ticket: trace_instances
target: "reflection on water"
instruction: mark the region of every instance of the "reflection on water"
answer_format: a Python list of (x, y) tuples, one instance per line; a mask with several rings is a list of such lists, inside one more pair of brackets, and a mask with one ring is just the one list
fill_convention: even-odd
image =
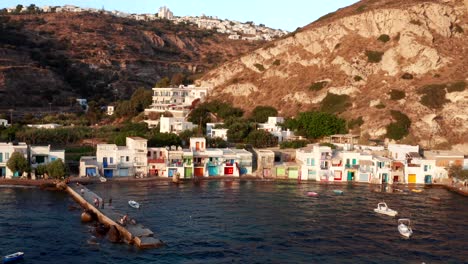
[[(1, 232), (0, 251), (3, 255), (23, 250), (26, 254), (24, 263), (56, 263), (59, 259), (71, 263), (223, 263), (227, 262), (244, 263), (319, 263), (466, 263), (468, 244), (468, 206), (465, 198), (438, 188), (425, 189), (420, 193), (415, 193), (405, 186), (398, 187), (401, 192), (391, 188), (362, 185), (326, 185), (311, 183), (235, 181), (202, 181), (195, 185), (191, 181), (176, 185), (164, 182), (110, 183), (88, 186), (106, 199), (113, 198), (113, 205), (135, 218), (154, 231), (156, 236), (168, 245), (160, 249), (140, 250), (128, 245), (111, 244), (102, 237), (92, 237), (90, 225), (80, 223), (80, 210), (68, 211), (68, 206), (74, 203), (66, 194), (23, 188), (0, 188)], [(401, 239), (397, 230), (397, 218), (376, 214), (372, 211), (380, 201), (384, 201), (393, 209), (398, 211), (398, 217), (409, 217), (412, 221), (414, 234), (410, 240)], [(141, 210), (130, 208), (127, 200), (135, 200), (141, 203)], [(319, 197), (307, 197), (307, 191), (317, 192)], [(335, 189), (343, 190), (343, 195), (334, 194)], [(440, 200), (428, 199), (439, 196)]]

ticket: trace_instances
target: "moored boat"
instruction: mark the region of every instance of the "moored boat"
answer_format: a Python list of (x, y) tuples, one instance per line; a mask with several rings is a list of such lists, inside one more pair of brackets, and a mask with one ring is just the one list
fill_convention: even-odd
[(310, 192), (307, 192), (307, 196), (312, 197), (317, 197), (318, 195), (318, 193), (312, 191), (308, 191)]
[(107, 179), (104, 177), (99, 177), (99, 180), (102, 182), (107, 182)]
[(410, 238), (410, 237), (413, 233), (412, 229), (411, 228), (410, 219), (399, 219), (398, 222), (398, 230), (401, 235), (406, 238)]
[(343, 193), (343, 191), (341, 190), (333, 190), (334, 193), (340, 195), (344, 194)]
[(129, 200), (131, 201), (128, 201), (128, 204), (132, 207), (138, 209), (140, 206), (141, 205), (137, 202), (133, 200)]
[(398, 214), (396, 210), (393, 210), (389, 208), (385, 202), (380, 202), (379, 204), (378, 202), (377, 208), (374, 209), (374, 212), (391, 216), (394, 216)]
[(420, 193), (424, 190), (420, 189), (411, 189), (411, 191), (416, 193)]
[(3, 263), (10, 263), (19, 260), (23, 259), (24, 255), (24, 253), (22, 252), (17, 252), (12, 254), (4, 256), (3, 259)]

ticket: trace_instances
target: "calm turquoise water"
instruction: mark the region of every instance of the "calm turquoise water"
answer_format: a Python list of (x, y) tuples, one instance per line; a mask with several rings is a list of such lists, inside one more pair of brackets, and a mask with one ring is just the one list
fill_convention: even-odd
[[(68, 206), (76, 204), (64, 193), (43, 191), (32, 188), (14, 188), (0, 187), (1, 232), (0, 253), (4, 255), (18, 251), (25, 251), (25, 263), (422, 263), (468, 263), (468, 199), (448, 192), (443, 189), (427, 189), (421, 194), (410, 193), (405, 195), (374, 193), (369, 186), (331, 186), (312, 183), (299, 184), (283, 182), (223, 181), (207, 181), (195, 186), (191, 182), (175, 185), (161, 182), (129, 183), (113, 183), (87, 186), (106, 198), (112, 197), (114, 206), (134, 217), (154, 231), (168, 245), (160, 249), (140, 250), (125, 244), (111, 244), (104, 238), (97, 237), (99, 245), (91, 245), (87, 242), (92, 236), (92, 225), (80, 223), (80, 210), (68, 211)], [(398, 210), (400, 217), (410, 217), (413, 221), (414, 236), (408, 240), (399, 237), (395, 218), (374, 214), (373, 209), (380, 200), (385, 200), (392, 209)], [(143, 207), (139, 210), (130, 208), (127, 204), (128, 199), (138, 200)], [(320, 197), (312, 198), (305, 195), (308, 190), (318, 192)], [(332, 192), (339, 187), (345, 194), (339, 197)], [(441, 197), (442, 201), (433, 201), (427, 197), (435, 195)]]

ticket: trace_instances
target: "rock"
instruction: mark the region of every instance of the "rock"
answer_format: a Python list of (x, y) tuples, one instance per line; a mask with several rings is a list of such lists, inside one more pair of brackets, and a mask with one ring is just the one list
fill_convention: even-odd
[(109, 228), (103, 224), (102, 223), (98, 223), (96, 227), (95, 228), (95, 232), (100, 235), (105, 235), (109, 230)]
[(108, 232), (107, 237), (110, 242), (114, 243), (118, 243), (122, 241), (120, 233), (116, 227), (115, 226), (111, 226)]

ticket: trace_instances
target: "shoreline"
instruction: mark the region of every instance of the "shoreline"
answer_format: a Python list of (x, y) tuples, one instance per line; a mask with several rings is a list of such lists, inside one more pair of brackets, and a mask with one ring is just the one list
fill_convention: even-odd
[[(264, 182), (293, 182), (297, 184), (302, 184), (312, 182), (325, 185), (334, 185), (338, 186), (349, 185), (349, 184), (362, 186), (366, 185), (371, 187), (382, 186), (382, 184), (365, 183), (357, 182), (320, 182), (304, 180), (300, 181), (295, 179), (281, 178), (265, 178), (253, 176), (233, 177), (217, 176), (215, 177), (201, 177), (197, 180), (201, 182), (206, 181), (218, 181), (222, 180), (227, 181), (241, 181), (246, 180)], [(121, 183), (146, 182), (156, 181), (157, 182), (165, 182), (177, 184), (192, 181), (195, 179), (180, 179), (179, 182), (173, 182), (173, 178), (163, 177), (155, 177), (141, 178), (127, 177), (107, 179), (109, 181), (102, 183), (98, 178), (80, 177), (69, 177), (69, 183), (92, 184)], [(30, 179), (0, 179), (0, 186), (5, 187), (40, 187), (46, 185), (56, 184), (58, 180), (52, 179), (40, 179), (36, 180)], [(436, 184), (427, 185), (417, 184), (398, 184), (394, 186), (437, 188), (444, 188), (449, 191), (454, 192), (460, 195), (468, 197), (468, 187), (456, 186), (449, 185), (449, 184), (438, 183)]]

